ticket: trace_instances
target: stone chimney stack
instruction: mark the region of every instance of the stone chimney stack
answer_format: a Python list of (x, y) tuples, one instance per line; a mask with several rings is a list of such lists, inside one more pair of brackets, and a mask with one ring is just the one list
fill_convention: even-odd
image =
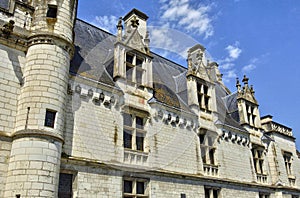
[[(125, 23), (125, 27), (127, 28), (131, 28), (132, 29), (137, 28), (139, 33), (142, 37), (143, 40), (147, 38), (147, 22), (148, 16), (142, 12), (136, 9), (134, 9), (130, 11), (123, 19)], [(127, 29), (126, 31), (128, 31)]]

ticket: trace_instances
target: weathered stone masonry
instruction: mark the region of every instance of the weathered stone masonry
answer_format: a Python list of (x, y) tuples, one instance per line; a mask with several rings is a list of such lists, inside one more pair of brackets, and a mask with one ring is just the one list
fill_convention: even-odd
[(77, 0), (26, 1), (12, 0), (3, 0), (0, 5), (0, 197), (148, 197), (155, 198), (180, 197), (229, 198), (233, 197), (246, 198), (296, 198), (300, 196), (300, 162), (296, 148), (292, 129), (274, 121), (270, 115), (261, 117), (253, 86), (249, 85), (249, 80), (245, 75), (241, 81), (237, 80), (235, 92), (230, 92), (223, 82), (217, 63), (208, 61), (205, 55), (205, 47), (199, 44), (190, 48), (188, 52), (187, 65), (181, 66), (152, 52), (149, 46), (151, 35), (147, 30), (147, 15), (134, 8), (116, 23), (117, 36), (110, 34), (76, 18)]

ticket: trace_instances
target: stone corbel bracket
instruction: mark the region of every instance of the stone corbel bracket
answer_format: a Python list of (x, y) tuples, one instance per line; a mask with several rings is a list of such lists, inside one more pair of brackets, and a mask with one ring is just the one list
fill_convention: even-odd
[(159, 110), (155, 112), (153, 118), (157, 120), (162, 120), (163, 123), (172, 125), (174, 127), (178, 127), (185, 128), (189, 129), (196, 130), (199, 128), (199, 125), (197, 121), (191, 118), (186, 118), (185, 116), (177, 114), (176, 113), (165, 110)]
[(79, 84), (75, 85), (70, 85), (69, 83), (68, 88), (68, 92), (70, 95), (77, 94), (83, 99), (92, 99), (93, 103), (96, 104), (102, 104), (107, 107), (115, 106), (118, 102), (118, 96), (114, 94), (103, 90), (90, 88), (84, 87), (83, 86)]
[(221, 139), (229, 142), (230, 140), (230, 142), (244, 146), (249, 146), (250, 141), (249, 138), (244, 135), (236, 133), (233, 132), (225, 129), (223, 129), (223, 133), (222, 134)]

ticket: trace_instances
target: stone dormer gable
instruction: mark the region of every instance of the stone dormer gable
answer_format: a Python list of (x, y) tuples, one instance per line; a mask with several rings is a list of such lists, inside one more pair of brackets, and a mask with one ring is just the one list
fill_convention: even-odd
[(245, 77), (247, 76), (245, 74), (244, 77), (242, 81), (244, 84), (244, 86), (242, 88), (238, 78), (237, 79), (236, 85), (237, 89), (237, 93), (238, 93), (237, 97), (238, 101), (239, 99), (243, 99), (249, 102), (255, 104), (253, 105), (258, 105), (258, 103), (256, 99), (254, 94), (255, 92), (252, 85), (251, 84), (250, 88), (248, 84), (249, 78)]
[[(122, 42), (126, 45), (141, 52), (146, 54), (150, 54), (149, 47), (149, 41), (150, 43), (149, 34), (147, 28), (146, 20), (148, 19), (148, 16), (136, 9), (134, 9), (128, 13), (123, 19), (120, 17), (117, 27), (118, 29), (118, 41)], [(123, 31), (122, 19), (124, 22), (125, 29), (124, 36), (122, 31), (122, 29)]]
[(147, 46), (145, 46), (142, 40), (141, 36), (136, 28), (128, 27), (126, 28), (130, 28), (130, 30), (126, 32), (124, 43), (125, 45), (137, 50), (141, 52), (146, 54), (148, 53)]
[(210, 80), (209, 77), (205, 63), (205, 49), (202, 45), (198, 44), (188, 50), (188, 59), (187, 57), (188, 65), (188, 69), (187, 76), (189, 76), (191, 75), (199, 78), (207, 82), (211, 81)]
[(237, 90), (237, 100), (239, 112), (240, 122), (243, 125), (247, 125), (253, 128), (257, 129), (261, 128), (260, 116), (258, 106), (259, 106), (257, 101), (254, 95), (255, 92), (252, 85), (249, 87), (248, 83), (249, 79), (244, 74), (244, 77), (242, 81), (244, 84), (243, 88), (240, 83), (238, 77), (237, 80), (236, 84)]

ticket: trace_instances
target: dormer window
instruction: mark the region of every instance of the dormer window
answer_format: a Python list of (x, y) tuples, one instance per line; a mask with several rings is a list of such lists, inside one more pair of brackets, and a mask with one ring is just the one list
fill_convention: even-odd
[(197, 89), (198, 101), (200, 109), (201, 110), (209, 113), (211, 112), (210, 109), (209, 104), (210, 102), (209, 87), (203, 83), (199, 82), (197, 82)]
[(256, 111), (255, 107), (249, 104), (246, 104), (246, 109), (248, 122), (250, 126), (256, 127)]
[(143, 58), (132, 53), (127, 53), (126, 56), (126, 76), (127, 82), (129, 82), (137, 85), (137, 87), (141, 87), (142, 85), (142, 79), (144, 71), (143, 66), (144, 59)]

